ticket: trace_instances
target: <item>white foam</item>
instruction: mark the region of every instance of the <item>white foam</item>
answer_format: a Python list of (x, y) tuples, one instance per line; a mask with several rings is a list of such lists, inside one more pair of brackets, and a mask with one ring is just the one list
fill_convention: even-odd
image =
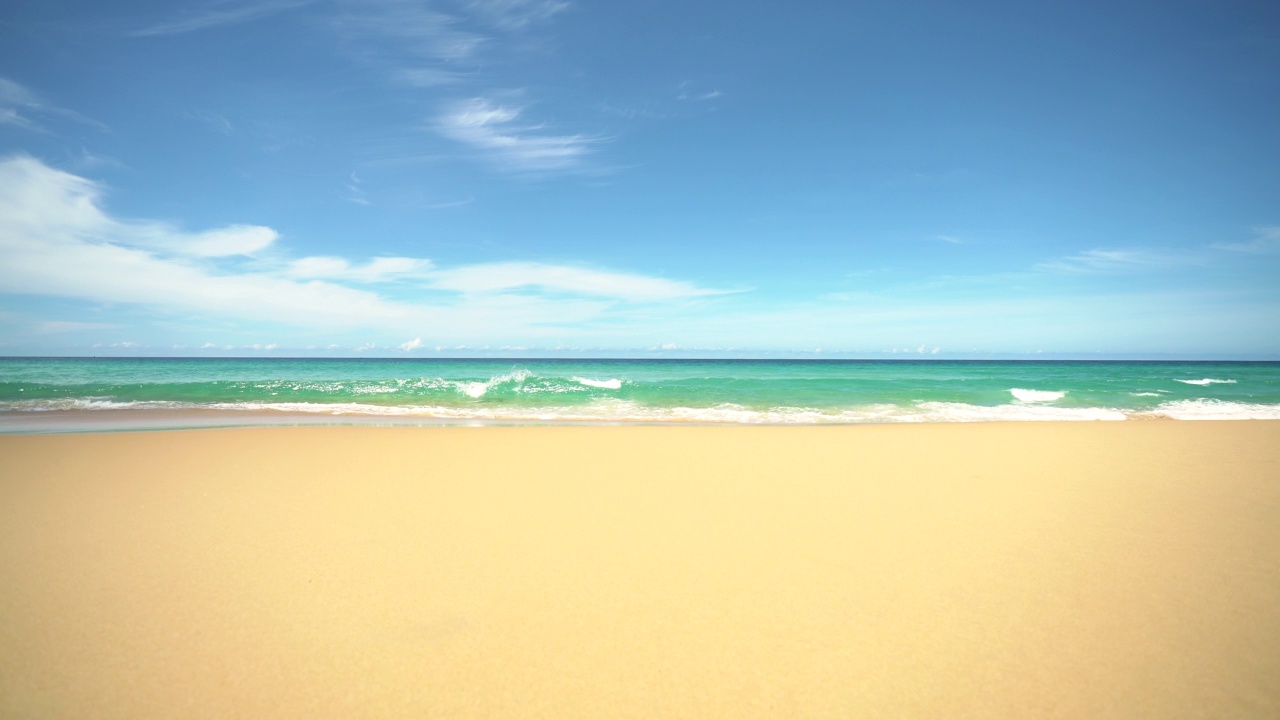
[(1066, 408), (1031, 404), (1009, 404), (993, 406), (980, 406), (963, 403), (935, 402), (925, 402), (917, 405), (917, 414), (909, 421), (920, 422), (979, 422), (1002, 421), (1115, 421), (1127, 419), (1125, 413), (1117, 409), (1101, 407)]
[(1205, 399), (1181, 400), (1164, 403), (1145, 414), (1158, 415), (1180, 420), (1221, 420), (1280, 419), (1280, 405), (1242, 403)]
[(0, 411), (41, 412), (91, 410), (175, 410), (196, 409), (208, 406), (174, 401), (128, 401), (124, 402), (95, 397), (69, 398), (14, 401), (0, 405)]
[(1154, 392), (1131, 392), (1130, 395), (1136, 397), (1160, 397), (1162, 393)]
[(1235, 384), (1237, 380), (1231, 379), (1223, 379), (1205, 378), (1203, 379), (1192, 379), (1190, 380), (1176, 379), (1177, 382), (1188, 384), (1190, 385), (1205, 386), (1213, 384)]
[(573, 377), (572, 379), (582, 385), (596, 388), (616, 390), (620, 389), (622, 385), (622, 380), (618, 379), (599, 380), (577, 377)]
[[(1217, 420), (1280, 419), (1280, 405), (1236, 403), (1211, 400), (1185, 400), (1164, 403), (1149, 411), (1137, 412), (1101, 407), (1066, 408), (1034, 403), (1010, 403), (992, 407), (950, 402), (924, 402), (907, 405), (881, 404), (839, 409), (792, 407), (754, 409), (729, 403), (708, 407), (657, 408), (607, 397), (586, 404), (568, 407), (544, 407), (375, 405), (366, 403), (238, 402), (202, 404), (162, 401), (119, 402), (101, 398), (11, 401), (0, 405), (0, 411), (158, 410), (245, 412), (245, 421), (252, 424), (254, 413), (267, 412), (300, 415), (354, 416), (414, 421), (656, 423), (683, 423), (788, 425), (898, 423), (1058, 421), (1119, 421), (1132, 417), (1166, 417), (1181, 420)], [(147, 415), (140, 412), (139, 422)]]
[[(402, 381), (398, 381), (397, 386), (380, 385), (373, 383), (364, 383), (350, 386), (350, 392), (359, 395), (368, 394), (389, 394), (399, 392)], [(326, 387), (322, 386), (315, 388), (325, 392), (331, 392), (342, 388), (331, 386)], [(294, 388), (297, 389), (312, 389), (310, 388)]]
[(906, 406), (883, 404), (837, 410), (799, 407), (779, 407), (761, 410), (728, 403), (707, 407), (655, 408), (617, 399), (605, 398), (582, 406), (530, 408), (375, 405), (363, 403), (260, 402), (236, 402), (201, 404), (155, 401), (121, 402), (94, 399), (27, 401), (6, 404), (5, 410), (162, 410), (264, 412), (340, 416), (377, 416), (408, 419), (537, 422), (658, 422), (732, 424), (838, 424), (1005, 421), (1034, 420), (1118, 420), (1126, 418), (1122, 412), (1104, 408), (1057, 408), (1048, 406), (1011, 404), (989, 407), (955, 403), (932, 402)]
[(1017, 388), (1010, 389), (1010, 392), (1014, 398), (1021, 402), (1053, 402), (1062, 399), (1068, 393), (1065, 391), (1053, 391), (1033, 390)]
[(531, 376), (530, 371), (521, 369), (512, 373), (495, 376), (484, 382), (452, 382), (451, 385), (470, 397), (478, 399), (483, 396), (494, 387), (507, 383), (522, 383)]

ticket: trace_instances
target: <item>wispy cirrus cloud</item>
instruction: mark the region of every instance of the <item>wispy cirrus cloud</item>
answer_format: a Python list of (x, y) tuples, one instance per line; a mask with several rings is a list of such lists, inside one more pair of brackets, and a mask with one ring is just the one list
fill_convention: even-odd
[(201, 112), (190, 112), (186, 113), (186, 117), (201, 123), (218, 133), (224, 135), (231, 135), (235, 132), (235, 128), (229, 119), (220, 114), (216, 113), (200, 111)]
[(524, 290), (535, 290), (574, 294), (640, 302), (668, 301), (726, 294), (732, 291), (703, 288), (687, 282), (582, 267), (528, 262), (502, 262), (470, 265), (430, 272), (426, 278), (430, 287), (472, 294)]
[(398, 83), (415, 88), (431, 88), (448, 85), (453, 85), (461, 82), (468, 77), (468, 73), (435, 68), (410, 67), (392, 70), (392, 76)]
[(1234, 243), (1216, 243), (1210, 246), (1215, 249), (1254, 255), (1267, 254), (1280, 252), (1280, 226), (1259, 227), (1254, 230), (1254, 238), (1248, 242)]
[(366, 284), (412, 281), (420, 287), (477, 296), (514, 292), (576, 295), (639, 303), (672, 301), (727, 294), (735, 291), (704, 288), (688, 282), (581, 266), (534, 262), (504, 262), (472, 264), (445, 268), (438, 267), (428, 259), (403, 257), (375, 257), (363, 263), (354, 263), (344, 258), (329, 256), (313, 256), (291, 261), (284, 270), (284, 274), (291, 278), (345, 281)]
[(331, 23), (349, 54), (387, 69), (394, 80), (417, 87), (429, 87), (456, 82), (475, 72), (467, 63), (478, 60), (482, 53), (499, 51), (504, 43), (494, 34), (511, 36), (526, 33), (531, 27), (552, 17), (568, 7), (568, 3), (555, 0), (470, 0), (455, 3), (423, 2), (416, 0), (343, 0)]
[(489, 39), (467, 28), (463, 17), (443, 11), (438, 4), (418, 2), (413, 0), (344, 0), (341, 11), (332, 18), (332, 26), (342, 40), (347, 51), (364, 60), (374, 61), (387, 66), (396, 74), (423, 68), (422, 62), (428, 63), (427, 68), (444, 74), (437, 63), (454, 63), (472, 59)]
[(1280, 253), (1280, 226), (1265, 226), (1253, 229), (1253, 237), (1250, 241), (1231, 243), (1214, 243), (1194, 249), (1151, 248), (1093, 249), (1076, 254), (1037, 264), (1032, 268), (1036, 271), (1075, 274), (1119, 274), (1163, 270), (1209, 263), (1215, 259), (1211, 251), (1222, 251), (1244, 255), (1262, 255)]
[(675, 99), (681, 101), (703, 101), (712, 100), (720, 97), (724, 94), (718, 89), (706, 90), (695, 89), (693, 81), (686, 80), (679, 84)]
[[(526, 173), (550, 173), (581, 169), (587, 156), (606, 139), (600, 136), (554, 132), (543, 122), (525, 120), (526, 108), (494, 101), (493, 85), (500, 82), (497, 73), (539, 45), (532, 30), (570, 7), (562, 0), (461, 0), (451, 3), (426, 3), (413, 0), (344, 0), (331, 23), (347, 56), (380, 72), (388, 82), (428, 96), (435, 95), (431, 128), (442, 137), (466, 147), (504, 171)], [(404, 146), (397, 154), (419, 156), (421, 152)], [(474, 95), (468, 99), (457, 99), (465, 91)], [(507, 96), (524, 92), (507, 90)]]
[(6, 78), (0, 77), (0, 124), (6, 124), (29, 130), (42, 130), (38, 123), (27, 116), (33, 111), (39, 112), (42, 105), (32, 93), (20, 84)]
[(1196, 263), (1200, 260), (1195, 254), (1179, 251), (1144, 248), (1128, 249), (1094, 249), (1034, 265), (1036, 271), (1075, 274), (1120, 274), (1172, 268)]
[(436, 129), (441, 135), (474, 148), (496, 163), (501, 169), (515, 171), (541, 171), (573, 169), (580, 166), (587, 156), (603, 139), (576, 134), (568, 135), (546, 133), (544, 125), (519, 122), (524, 108), (499, 105), (486, 98), (476, 97), (455, 104), (437, 118)]
[(134, 31), (128, 34), (135, 37), (142, 37), (176, 35), (205, 30), (247, 22), (312, 3), (315, 0), (262, 0), (255, 2), (228, 2), (224, 0), (220, 2), (211, 2), (172, 18)]
[(59, 117), (103, 130), (107, 127), (99, 122), (75, 112), (47, 102), (36, 93), (19, 83), (8, 78), (0, 77), (0, 125), (8, 125), (30, 131), (45, 133), (49, 132), (42, 120)]
[(544, 21), (569, 8), (570, 3), (559, 0), (472, 0), (467, 4), (473, 11), (496, 27), (506, 30), (521, 30), (532, 24)]

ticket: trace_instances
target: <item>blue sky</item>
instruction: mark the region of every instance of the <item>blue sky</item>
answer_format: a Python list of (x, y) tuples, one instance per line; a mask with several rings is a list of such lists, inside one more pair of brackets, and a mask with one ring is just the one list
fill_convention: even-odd
[(1273, 3), (609, 2), (570, 0), (219, 0), (178, 3), (11, 0), (0, 13), (0, 355), (474, 355), (988, 357), (993, 356), (1280, 357), (1280, 7)]

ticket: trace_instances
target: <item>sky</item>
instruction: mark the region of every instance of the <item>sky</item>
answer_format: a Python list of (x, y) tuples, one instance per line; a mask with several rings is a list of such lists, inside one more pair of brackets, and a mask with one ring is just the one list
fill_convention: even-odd
[(1274, 2), (833, 2), (521, 0), (8, 0), (0, 10), (0, 355), (794, 357), (1082, 357), (1280, 359), (1280, 6)]

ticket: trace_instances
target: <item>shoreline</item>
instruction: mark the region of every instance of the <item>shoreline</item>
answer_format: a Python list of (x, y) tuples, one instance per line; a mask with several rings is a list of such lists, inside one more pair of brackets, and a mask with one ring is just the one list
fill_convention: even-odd
[(463, 428), (287, 427), (0, 437), (0, 715), (20, 717), (708, 717), (1275, 717), (1280, 705), (1280, 421), (1145, 423), (1030, 422), (780, 427), (493, 427), (482, 433)]
[[(1274, 422), (1280, 419), (1280, 408), (1276, 409), (1276, 418), (1255, 409), (1254, 415), (1186, 417), (1150, 410), (1143, 411), (1109, 408), (1057, 408), (1041, 405), (1006, 406), (981, 409), (1008, 407), (1028, 414), (1021, 417), (1010, 417), (973, 415), (956, 419), (903, 419), (891, 416), (861, 418), (815, 413), (798, 415), (801, 419), (769, 419), (773, 411), (729, 411), (755, 414), (749, 419), (703, 419), (690, 412), (686, 416), (664, 417), (581, 415), (554, 416), (550, 413), (467, 415), (359, 412), (336, 410), (297, 411), (269, 409), (95, 409), (16, 411), (0, 412), (0, 436), (11, 435), (187, 430), (225, 428), (310, 427), (403, 427), (415, 428), (484, 427), (848, 427), (870, 426), (1029, 423), (1111, 423), (1128, 421), (1227, 422)], [(1036, 417), (1032, 412), (1060, 410), (1081, 411), (1078, 417), (1051, 415)]]

